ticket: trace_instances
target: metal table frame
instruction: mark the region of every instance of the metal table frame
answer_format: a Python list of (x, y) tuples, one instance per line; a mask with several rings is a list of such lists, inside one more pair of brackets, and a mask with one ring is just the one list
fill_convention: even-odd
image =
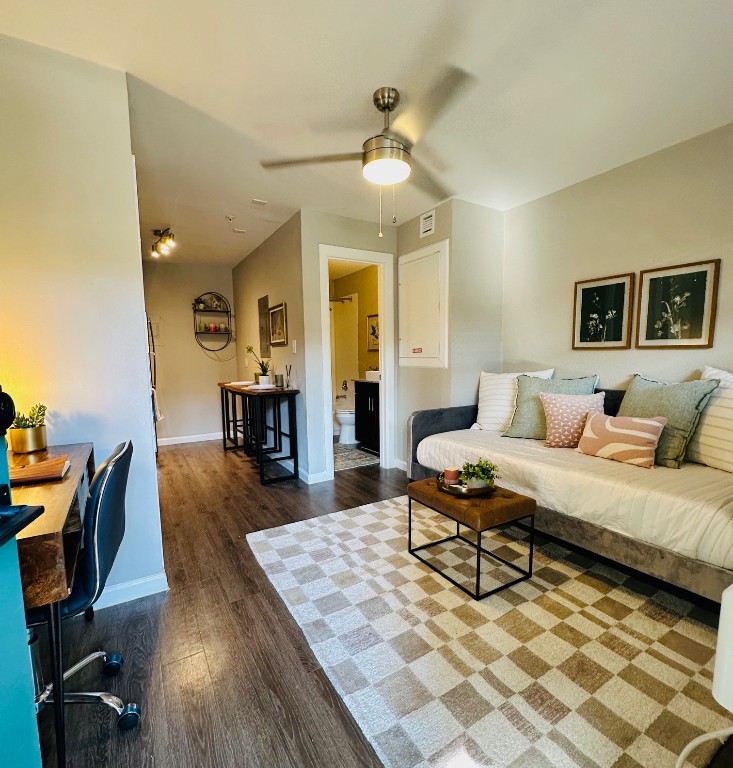
[[(299, 470), (297, 436), (297, 417), (295, 400), (300, 390), (250, 390), (245, 387), (236, 387), (220, 384), (222, 416), (223, 447), (225, 451), (242, 450), (257, 462), (261, 484), (265, 485), (297, 478)], [(280, 464), (290, 459), (293, 463), (292, 472), (267, 473), (266, 469), (269, 464)], [(284, 438), (288, 438), (288, 454), (284, 453)], [(272, 423), (268, 423), (267, 416), (272, 415)], [(282, 413), (284, 404), (288, 413)], [(287, 423), (287, 432), (283, 427)]]
[[(497, 526), (491, 526), (480, 532), (457, 520), (453, 517), (422, 502), (421, 504), (456, 523), (456, 534), (451, 536), (416, 547), (412, 547), (412, 497), (408, 496), (408, 552), (441, 576), (475, 600), (481, 600), (528, 579), (532, 577), (533, 569), (534, 541), (534, 514), (522, 516), (508, 523), (503, 523)], [(434, 546), (459, 539), (476, 549), (476, 584), (475, 591), (470, 590), (449, 576), (423, 557), (416, 553)], [(524, 570), (496, 554), (482, 548), (481, 543), (482, 533), (497, 528), (503, 528), (509, 525), (516, 525), (524, 530), (529, 530), (529, 565), (528, 570)], [(522, 575), (510, 582), (481, 594), (481, 555), (491, 557), (516, 571)], [(461, 535), (460, 529), (461, 525), (475, 531), (477, 535), (476, 543)], [(529, 525), (520, 524), (519, 521), (529, 519)]]

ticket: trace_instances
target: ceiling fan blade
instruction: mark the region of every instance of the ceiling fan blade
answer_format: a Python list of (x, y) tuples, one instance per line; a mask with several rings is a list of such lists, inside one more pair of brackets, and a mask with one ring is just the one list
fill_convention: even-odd
[(362, 152), (354, 152), (352, 153), (345, 153), (297, 158), (282, 160), (260, 161), (260, 165), (264, 168), (270, 170), (303, 165), (325, 163), (332, 163), (348, 161), (362, 160)]
[(449, 107), (467, 88), (475, 78), (463, 69), (450, 65), (444, 68), (436, 79), (423, 94), (396, 116), (391, 127), (396, 137), (402, 137), (411, 145), (415, 145)]
[(409, 181), (435, 199), (441, 201), (449, 198), (453, 196), (453, 192), (449, 190), (436, 180), (434, 176), (418, 161), (413, 157), (411, 160), (411, 173), (409, 177)]

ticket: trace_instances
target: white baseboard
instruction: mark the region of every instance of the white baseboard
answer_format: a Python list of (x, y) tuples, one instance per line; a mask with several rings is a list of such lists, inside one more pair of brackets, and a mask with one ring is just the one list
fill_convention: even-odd
[(404, 471), (407, 471), (407, 464), (405, 461), (398, 459), (394, 459), (394, 465), (395, 467)]
[(159, 446), (197, 442), (216, 440), (222, 440), (222, 432), (214, 432), (216, 433), (211, 433), (173, 437), (168, 437), (158, 438), (157, 442)]
[(154, 575), (113, 585), (106, 586), (102, 594), (95, 604), (95, 609), (100, 609), (123, 603), (165, 591), (169, 589), (166, 575), (164, 571)]

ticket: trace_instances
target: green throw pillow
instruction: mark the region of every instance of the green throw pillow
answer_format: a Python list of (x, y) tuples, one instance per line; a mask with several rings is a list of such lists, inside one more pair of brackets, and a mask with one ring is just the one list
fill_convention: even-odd
[(502, 436), (519, 438), (546, 439), (546, 422), (544, 410), (539, 395), (543, 393), (581, 395), (593, 394), (597, 381), (596, 375), (572, 379), (541, 379), (533, 376), (521, 375), (517, 377), (517, 394), (516, 405), (511, 424)]
[(655, 457), (655, 464), (672, 468), (680, 468), (687, 446), (694, 432), (701, 414), (712, 392), (719, 384), (718, 380), (693, 381), (668, 384), (647, 379), (636, 373), (622, 401), (618, 415), (644, 418), (665, 417), (667, 421), (657, 446)]

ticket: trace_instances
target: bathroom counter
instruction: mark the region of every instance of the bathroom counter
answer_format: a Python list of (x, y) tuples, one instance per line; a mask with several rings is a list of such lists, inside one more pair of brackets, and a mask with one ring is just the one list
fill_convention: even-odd
[(378, 380), (371, 380), (359, 378), (360, 379), (352, 379), (352, 381), (356, 383), (375, 384), (379, 384), (382, 382)]

